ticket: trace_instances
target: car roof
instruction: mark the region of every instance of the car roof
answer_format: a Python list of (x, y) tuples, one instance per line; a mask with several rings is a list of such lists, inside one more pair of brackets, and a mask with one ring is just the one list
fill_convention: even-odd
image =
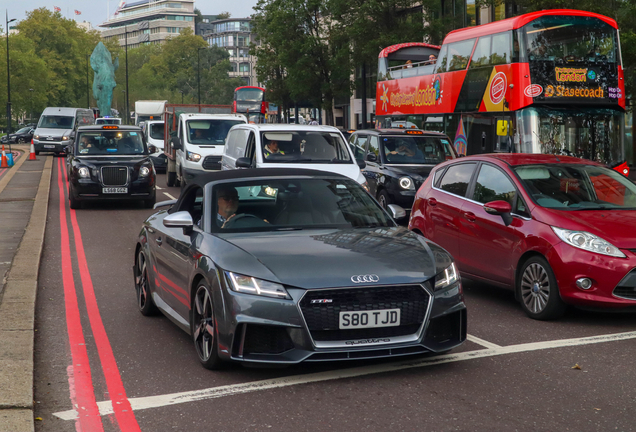
[[(388, 128), (386, 129), (369, 129), (357, 130), (353, 133), (371, 133), (381, 135), (419, 135), (430, 136), (445, 137), (447, 136), (443, 133), (435, 131), (427, 131), (419, 129), (397, 128)], [(412, 134), (408, 134), (407, 131), (417, 131), (422, 133)]]
[(589, 160), (579, 158), (570, 156), (559, 155), (541, 154), (511, 153), (493, 153), (489, 154), (476, 155), (455, 159), (454, 162), (460, 162), (474, 160), (488, 160), (497, 159), (511, 166), (539, 164), (570, 164), (593, 165), (604, 166), (603, 164)]
[(249, 124), (245, 125), (238, 125), (234, 127), (243, 127), (248, 126), (248, 127), (262, 131), (314, 131), (337, 132), (341, 132), (339, 129), (333, 126), (320, 125), (282, 124)]
[[(120, 130), (139, 131), (143, 130), (139, 126), (125, 125), (113, 125), (111, 124), (99, 125), (95, 124), (95, 125), (80, 126), (77, 131), (98, 130)], [(118, 128), (113, 129), (114, 126)], [(104, 128), (105, 125), (108, 128)]]

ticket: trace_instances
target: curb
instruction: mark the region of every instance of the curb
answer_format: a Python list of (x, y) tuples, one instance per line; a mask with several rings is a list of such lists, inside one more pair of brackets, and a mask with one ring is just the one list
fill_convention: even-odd
[[(32, 210), (30, 219), (8, 274), (0, 305), (0, 432), (34, 432), (33, 400), (34, 336), (35, 305), (40, 261), (44, 242), (53, 160), (53, 156), (47, 156)], [(6, 185), (9, 179), (3, 179), (0, 183), (0, 192)], [(13, 168), (19, 168), (26, 158), (22, 157), (19, 165)]]

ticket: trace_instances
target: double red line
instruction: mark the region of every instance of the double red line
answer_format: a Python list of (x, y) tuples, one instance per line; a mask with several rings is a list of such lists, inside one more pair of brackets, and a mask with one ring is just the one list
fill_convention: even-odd
[(127, 397), (118, 367), (106, 332), (100, 314), (85, 254), (80, 230), (77, 221), (75, 210), (67, 208), (66, 186), (68, 182), (63, 158), (58, 158), (58, 178), (60, 217), (62, 270), (67, 324), (73, 369), (69, 381), (72, 403), (78, 414), (76, 425), (78, 431), (93, 432), (103, 432), (104, 430), (95, 395), (88, 354), (86, 347), (73, 272), (69, 230), (67, 222), (67, 212), (69, 212), (83, 293), (90, 324), (116, 420), (121, 430), (127, 432), (141, 431)]

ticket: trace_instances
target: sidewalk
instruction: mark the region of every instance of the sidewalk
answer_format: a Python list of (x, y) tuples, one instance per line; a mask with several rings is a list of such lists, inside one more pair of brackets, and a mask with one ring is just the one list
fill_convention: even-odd
[(53, 156), (40, 154), (37, 161), (28, 161), (29, 146), (12, 146), (22, 151), (14, 166), (0, 176), (0, 432), (30, 432), (34, 430), (33, 406), (33, 378), (34, 316), (39, 263), (44, 239)]

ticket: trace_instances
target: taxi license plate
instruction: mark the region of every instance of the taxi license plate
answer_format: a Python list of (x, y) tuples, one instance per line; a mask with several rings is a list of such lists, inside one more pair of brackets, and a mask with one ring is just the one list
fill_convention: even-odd
[(120, 187), (116, 188), (113, 187), (109, 188), (103, 188), (102, 191), (105, 194), (123, 194), (128, 193), (128, 188), (122, 187)]
[(47, 148), (54, 148), (57, 146), (53, 145), (45, 145), (42, 147)]
[(400, 314), (401, 310), (398, 308), (396, 309), (374, 310), (367, 311), (343, 312), (339, 312), (339, 329), (347, 329), (370, 328), (400, 326)]

